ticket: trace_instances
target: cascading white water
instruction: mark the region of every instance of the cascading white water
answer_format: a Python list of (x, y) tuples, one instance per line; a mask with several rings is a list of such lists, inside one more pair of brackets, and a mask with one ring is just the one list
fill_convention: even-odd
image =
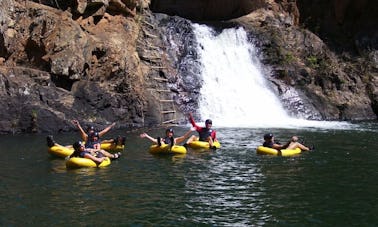
[(200, 114), (203, 119), (211, 118), (216, 126), (231, 127), (280, 127), (284, 128), (299, 127), (335, 127), (335, 124), (343, 128), (346, 123), (317, 121), (311, 121), (300, 119), (295, 119), (289, 116), (283, 108), (279, 100), (273, 92), (269, 89), (268, 82), (264, 77), (255, 51), (255, 47), (248, 41), (247, 34), (243, 28), (232, 28), (223, 30), (222, 33), (215, 35), (215, 33), (210, 27), (203, 25), (193, 24), (193, 30), (199, 45), (198, 51), (202, 64), (202, 73), (203, 85), (200, 92)]

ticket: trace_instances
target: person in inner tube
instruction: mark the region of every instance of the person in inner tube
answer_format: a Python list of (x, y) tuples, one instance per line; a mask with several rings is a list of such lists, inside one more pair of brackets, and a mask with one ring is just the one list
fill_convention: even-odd
[(105, 160), (106, 157), (108, 157), (112, 159), (116, 159), (120, 157), (121, 153), (120, 152), (113, 154), (110, 153), (104, 150), (98, 149), (85, 148), (84, 142), (78, 141), (73, 144), (74, 151), (70, 158), (73, 157), (78, 157), (90, 159), (94, 161), (95, 162), (100, 163)]
[(110, 149), (114, 149), (118, 147), (116, 146), (124, 146), (125, 144), (126, 138), (123, 136), (118, 135), (116, 138), (114, 138), (106, 140), (102, 140), (101, 143), (109, 143), (111, 144)]
[[(80, 124), (77, 120), (72, 120), (72, 122), (79, 130), (82, 138), (85, 143), (85, 147), (90, 148), (95, 148), (92, 146), (98, 142), (94, 141), (95, 137), (98, 136), (99, 139), (113, 127), (115, 126), (115, 123), (113, 123), (101, 131), (99, 132), (96, 132), (95, 128), (93, 126), (89, 126), (86, 133), (85, 131), (84, 131)], [(98, 134), (96, 135), (95, 135), (96, 133)]]
[(216, 131), (212, 129), (212, 121), (211, 119), (207, 119), (205, 122), (205, 127), (198, 126), (194, 120), (194, 119), (191, 113), (189, 115), (189, 120), (193, 127), (195, 127), (195, 128), (199, 135), (198, 137), (193, 135), (193, 136), (190, 137), (186, 143), (187, 144), (191, 143), (191, 142), (199, 140), (200, 141), (204, 141), (209, 143), (210, 148), (215, 150), (217, 148), (214, 146), (214, 142), (217, 141), (216, 135)]
[(160, 146), (163, 144), (170, 144), (171, 146), (182, 143), (190, 134), (191, 132), (195, 131), (195, 128), (192, 128), (188, 131), (182, 136), (174, 138), (174, 132), (172, 128), (168, 128), (170, 129), (166, 129), (166, 133), (165, 137), (157, 137), (156, 139), (145, 133), (140, 134), (141, 139), (142, 138), (146, 138), (148, 139), (159, 146)]
[(298, 138), (297, 136), (293, 136), (290, 141), (289, 140), (286, 144), (282, 145), (279, 143), (274, 141), (274, 136), (272, 133), (268, 133), (264, 135), (264, 141), (263, 146), (266, 147), (272, 148), (280, 151), (282, 149), (292, 149), (299, 148), (304, 151), (306, 151), (310, 150), (310, 148), (298, 142)]

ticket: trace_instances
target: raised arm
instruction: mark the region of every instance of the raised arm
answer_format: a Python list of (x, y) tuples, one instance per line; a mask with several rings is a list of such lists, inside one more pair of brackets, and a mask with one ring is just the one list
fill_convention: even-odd
[(113, 123), (101, 131), (99, 133), (100, 138), (101, 137), (106, 133), (113, 127), (115, 126), (115, 125), (114, 121)]
[(189, 113), (189, 120), (193, 127), (196, 127), (194, 128), (198, 131), (201, 130), (202, 127), (198, 126), (194, 120), (193, 115), (192, 117), (192, 113)]
[(196, 129), (197, 128), (193, 127), (182, 136), (175, 138), (175, 144), (179, 144), (185, 140), (185, 139), (189, 137), (192, 132), (196, 131)]
[(155, 143), (159, 143), (157, 141), (157, 139), (153, 138), (146, 133), (144, 133), (140, 134), (141, 139), (142, 138), (146, 138)]
[(80, 121), (74, 120), (72, 120), (72, 122), (79, 130), (83, 141), (86, 141), (88, 137), (87, 133), (84, 131), (79, 122)]

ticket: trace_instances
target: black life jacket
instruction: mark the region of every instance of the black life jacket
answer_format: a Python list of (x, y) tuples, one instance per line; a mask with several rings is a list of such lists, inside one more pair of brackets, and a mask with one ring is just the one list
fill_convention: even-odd
[(264, 142), (263, 145), (265, 147), (273, 148), (273, 142), (269, 141), (270, 142)]
[(202, 128), (200, 132), (199, 133), (199, 140), (202, 141), (206, 141), (208, 137), (210, 137), (213, 131), (212, 129)]
[[(170, 144), (171, 142), (171, 138), (169, 137), (165, 137), (164, 139), (163, 137), (163, 142), (166, 144)], [(172, 139), (174, 139), (173, 136)]]

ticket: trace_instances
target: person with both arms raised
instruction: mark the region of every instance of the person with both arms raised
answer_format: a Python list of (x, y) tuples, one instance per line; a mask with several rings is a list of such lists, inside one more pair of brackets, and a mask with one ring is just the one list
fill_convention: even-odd
[(172, 128), (170, 128), (166, 130), (166, 134), (164, 138), (157, 137), (156, 139), (150, 136), (146, 133), (139, 134), (141, 138), (146, 138), (160, 146), (163, 144), (169, 144), (172, 146), (178, 144), (182, 142), (189, 136), (192, 131), (195, 131), (195, 128), (192, 128), (182, 136), (174, 138), (174, 132)]
[(87, 132), (84, 131), (79, 122), (80, 121), (74, 120), (72, 122), (79, 130), (82, 138), (85, 143), (85, 147), (88, 148), (94, 148), (93, 146), (99, 142), (93, 140), (97, 137), (99, 139), (113, 127), (115, 126), (115, 123), (113, 123), (104, 129), (99, 132), (96, 132), (94, 127), (92, 126), (88, 127), (88, 128)]
[(205, 122), (205, 127), (198, 126), (194, 120), (194, 119), (191, 113), (189, 115), (189, 120), (192, 125), (196, 130), (199, 134), (199, 137), (194, 136), (194, 135), (190, 137), (184, 146), (186, 146), (190, 143), (197, 140), (202, 141), (208, 142), (211, 149), (215, 150), (217, 148), (214, 146), (214, 142), (217, 141), (216, 136), (216, 131), (212, 129), (211, 130), (212, 125), (212, 121), (211, 119), (207, 119)]

